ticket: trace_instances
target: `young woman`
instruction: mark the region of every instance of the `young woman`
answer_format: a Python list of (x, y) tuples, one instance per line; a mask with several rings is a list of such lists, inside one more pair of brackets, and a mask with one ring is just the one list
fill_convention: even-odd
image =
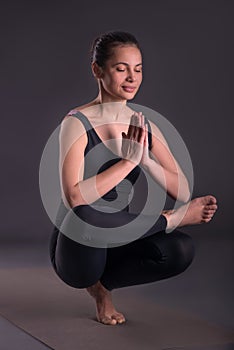
[[(179, 231), (177, 227), (209, 222), (217, 209), (216, 197), (209, 195), (189, 200), (190, 196), (188, 181), (173, 156), (163, 136), (155, 124), (147, 119), (142, 113), (134, 111), (127, 105), (127, 101), (133, 99), (142, 84), (142, 56), (140, 47), (135, 37), (127, 32), (108, 32), (95, 39), (92, 46), (92, 71), (97, 81), (99, 89), (97, 97), (85, 105), (77, 107), (65, 116), (61, 124), (60, 145), (60, 172), (62, 187), (62, 201), (58, 216), (60, 225), (69, 210), (85, 222), (108, 231), (108, 227), (120, 227), (134, 219), (137, 215), (130, 212), (128, 204), (129, 188), (125, 186), (127, 178), (133, 185), (143, 168), (172, 197), (186, 203), (176, 210), (163, 210), (152, 227), (145, 232), (143, 228), (148, 218), (142, 216), (142, 236), (123, 245), (108, 248), (82, 244), (77, 240), (67, 236), (59, 225), (55, 225), (50, 246), (51, 261), (56, 272), (63, 281), (74, 288), (86, 288), (88, 292), (95, 300), (97, 321), (110, 325), (120, 324), (126, 321), (124, 315), (116, 310), (112, 301), (111, 290), (118, 288), (157, 281), (176, 275), (184, 271), (192, 262), (194, 255), (194, 249), (191, 237)], [(106, 212), (97, 210), (99, 204), (103, 210), (103, 200), (119, 210)], [(115, 189), (122, 184), (122, 201), (118, 202)], [(98, 145), (98, 155), (89, 160), (88, 153)], [(108, 161), (109, 152), (116, 155), (115, 159)], [(93, 162), (99, 170), (92, 171)], [(172, 231), (167, 235), (167, 229)]]

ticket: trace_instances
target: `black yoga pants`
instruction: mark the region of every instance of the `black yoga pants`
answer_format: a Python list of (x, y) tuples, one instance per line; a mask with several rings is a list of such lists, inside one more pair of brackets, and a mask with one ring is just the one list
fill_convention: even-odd
[[(165, 217), (161, 215), (156, 223), (144, 237), (136, 240), (124, 245), (110, 248), (103, 248), (93, 247), (81, 244), (71, 239), (59, 231), (58, 227), (54, 227), (50, 242), (50, 256), (52, 264), (58, 276), (67, 284), (75, 288), (86, 288), (100, 281), (105, 288), (110, 291), (114, 289), (153, 282), (171, 277), (179, 274), (185, 270), (191, 263), (194, 257), (194, 247), (193, 242), (190, 236), (177, 230), (175, 230), (168, 234), (165, 233), (166, 223)], [(82, 216), (85, 213), (90, 216), (89, 206), (82, 206)]]

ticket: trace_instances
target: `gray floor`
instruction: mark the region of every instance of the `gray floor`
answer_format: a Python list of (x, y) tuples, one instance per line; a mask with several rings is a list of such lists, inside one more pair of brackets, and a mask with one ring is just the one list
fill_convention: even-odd
[(4, 318), (0, 316), (0, 350), (11, 350), (15, 349), (24, 350), (46, 350), (51, 349), (51, 348), (47, 346), (22, 330), (20, 329)]
[[(234, 293), (233, 278), (233, 239), (230, 234), (226, 234), (219, 232), (215, 232), (212, 235), (204, 233), (202, 229), (198, 227), (189, 229), (189, 233), (193, 237), (196, 248), (196, 257), (191, 267), (181, 275), (171, 279), (146, 285), (135, 286), (131, 289), (131, 293), (143, 295), (153, 303), (159, 303), (173, 309), (179, 309), (200, 317), (214, 324), (234, 330), (234, 310), (233, 297)], [(1, 244), (0, 253), (0, 266), (11, 269), (15, 267), (48, 266), (50, 263), (48, 253), (48, 242), (34, 244), (20, 243), (12, 245), (6, 242)], [(0, 350), (14, 349), (14, 348), (26, 350), (30, 349), (37, 350), (50, 349), (48, 347), (20, 329), (4, 318), (0, 318)], [(234, 348), (234, 344), (227, 344), (221, 347), (217, 344), (211, 350), (230, 350)], [(189, 350), (210, 350), (208, 349), (190, 347)], [(116, 289), (113, 293), (119, 293)], [(183, 348), (173, 348), (178, 350)]]
[[(49, 264), (46, 248), (47, 250), (46, 244), (42, 245), (29, 245), (26, 243), (10, 244), (12, 243), (5, 243), (1, 244), (0, 251), (0, 264), (1, 268), (8, 268), (30, 266), (36, 266), (47, 265)], [(0, 350), (11, 350), (16, 349), (21, 350), (47, 350), (52, 349), (16, 326), (1, 316), (0, 317)]]

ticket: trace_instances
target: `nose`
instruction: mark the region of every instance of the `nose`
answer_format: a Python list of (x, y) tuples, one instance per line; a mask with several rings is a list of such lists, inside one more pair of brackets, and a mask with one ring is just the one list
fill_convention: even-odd
[(126, 77), (127, 81), (135, 81), (136, 80), (135, 73), (134, 71), (130, 70), (128, 72), (127, 79)]

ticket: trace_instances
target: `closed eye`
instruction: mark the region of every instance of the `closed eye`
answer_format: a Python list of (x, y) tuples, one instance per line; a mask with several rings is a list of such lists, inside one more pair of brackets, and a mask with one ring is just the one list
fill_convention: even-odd
[[(124, 69), (117, 68), (117, 71), (122, 72), (124, 72), (126, 70)], [(141, 70), (135, 70), (135, 72), (140, 73), (143, 71)]]

